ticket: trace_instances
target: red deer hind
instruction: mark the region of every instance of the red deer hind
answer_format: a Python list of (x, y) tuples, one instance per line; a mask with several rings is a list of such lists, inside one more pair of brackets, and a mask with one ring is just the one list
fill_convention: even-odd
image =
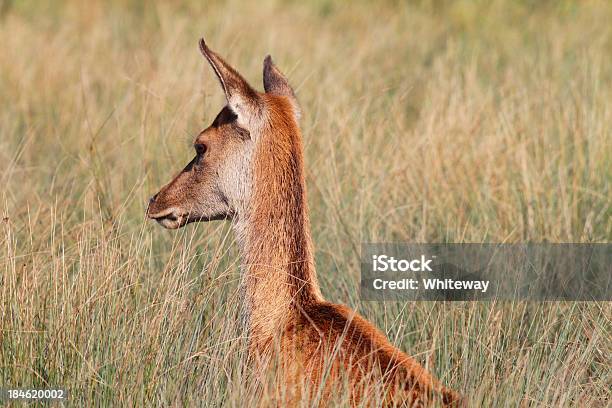
[(301, 134), (298, 124), (300, 109), (295, 95), (286, 78), (276, 67), (269, 56), (264, 59), (263, 80), (265, 92), (261, 93), (252, 88), (241, 75), (200, 39), (200, 50), (212, 67), (224, 91), (227, 103), (210, 126), (198, 135), (194, 143), (195, 157), (176, 177), (151, 198), (146, 215), (166, 228), (176, 229), (195, 221), (231, 220), (240, 250), (244, 289), (250, 356), (255, 356), (258, 371), (267, 372), (271, 357), (277, 358), (276, 385), (283, 388), (282, 405), (295, 405), (316, 399), (323, 407), (341, 381), (347, 387), (352, 405), (368, 406), (374, 403), (373, 383), (383, 392), (377, 404), (387, 406), (426, 406), (438, 401), (447, 406), (460, 405), (459, 395), (444, 387), (416, 361), (393, 346), (379, 330), (348, 307), (328, 302), (321, 295), (315, 271), (306, 198)]

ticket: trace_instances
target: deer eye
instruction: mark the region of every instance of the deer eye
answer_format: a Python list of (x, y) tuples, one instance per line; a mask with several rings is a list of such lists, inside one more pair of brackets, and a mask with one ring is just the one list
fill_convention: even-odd
[(250, 138), (250, 132), (246, 129), (236, 125), (234, 128), (235, 130), (242, 139), (245, 140)]
[(204, 144), (195, 144), (194, 146), (196, 153), (198, 156), (202, 156), (206, 153), (207, 149), (207, 146)]

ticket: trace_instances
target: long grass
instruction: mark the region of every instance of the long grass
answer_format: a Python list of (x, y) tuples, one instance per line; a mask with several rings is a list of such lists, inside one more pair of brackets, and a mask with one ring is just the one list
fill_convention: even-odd
[(384, 2), (375, 5), (364, 2), (178, 2), (158, 4), (137, 1), (43, 2), (0, 2), (0, 387), (66, 387), (70, 394), (66, 406), (143, 406), (147, 405), (250, 406), (258, 399), (245, 377), (245, 343), (239, 323), (238, 259), (230, 228), (222, 223), (191, 225), (174, 233), (144, 221), (146, 199), (192, 158), (191, 139), (210, 122), (224, 102), (220, 88), (195, 46), (200, 35), (260, 88), (263, 57), (269, 52), (292, 80), (302, 105), (307, 181), (318, 272), (325, 297), (356, 308), (449, 385), (467, 394), (471, 406), (605, 407), (610, 403), (612, 339), (611, 303), (376, 303), (359, 301), (359, 243), (369, 241), (450, 242), (609, 242), (612, 237), (612, 25), (612, 6), (609, 2), (459, 1)]

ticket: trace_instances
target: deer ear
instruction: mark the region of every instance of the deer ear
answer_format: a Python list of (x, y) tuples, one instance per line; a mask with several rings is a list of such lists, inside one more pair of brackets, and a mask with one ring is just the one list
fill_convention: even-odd
[(259, 97), (257, 93), (239, 73), (226, 62), (216, 53), (209, 49), (202, 37), (199, 42), (200, 51), (208, 61), (215, 72), (224, 91), (228, 105), (238, 117), (238, 121), (243, 125), (247, 125), (258, 115), (260, 108)]
[(287, 79), (274, 64), (270, 55), (269, 55), (264, 58), (263, 79), (265, 92), (268, 93), (287, 97), (292, 104), (296, 118), (299, 120), (301, 113), (300, 107), (294, 92), (289, 84)]

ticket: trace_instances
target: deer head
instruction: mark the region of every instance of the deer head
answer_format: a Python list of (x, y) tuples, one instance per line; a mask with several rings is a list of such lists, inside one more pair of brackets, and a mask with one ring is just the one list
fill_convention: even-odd
[[(264, 59), (263, 80), (265, 92), (261, 93), (253, 89), (241, 75), (218, 55), (207, 47), (203, 38), (199, 43), (201, 52), (213, 69), (225, 94), (227, 104), (223, 107), (210, 126), (198, 134), (194, 142), (195, 156), (179, 174), (150, 199), (147, 215), (166, 228), (179, 228), (190, 222), (231, 219), (249, 207), (254, 174), (253, 165), (258, 159), (257, 155), (266, 155), (265, 149), (257, 149), (257, 145), (264, 136), (273, 137), (274, 129), (288, 121), (297, 128), (299, 109), (294, 93), (283, 74), (276, 68), (269, 55)], [(289, 106), (289, 115), (278, 115), (279, 105)]]

